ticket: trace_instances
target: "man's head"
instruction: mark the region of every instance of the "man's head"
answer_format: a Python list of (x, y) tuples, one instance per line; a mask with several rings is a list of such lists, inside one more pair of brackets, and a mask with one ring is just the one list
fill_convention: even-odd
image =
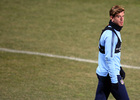
[(109, 12), (111, 21), (116, 24), (120, 26), (123, 26), (124, 22), (124, 13), (125, 11), (123, 7), (116, 5), (117, 6), (113, 6), (110, 10)]

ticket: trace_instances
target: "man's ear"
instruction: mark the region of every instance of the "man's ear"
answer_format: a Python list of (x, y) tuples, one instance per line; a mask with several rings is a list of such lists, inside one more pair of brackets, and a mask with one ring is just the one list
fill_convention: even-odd
[(113, 23), (114, 19), (113, 16), (110, 16), (110, 19)]

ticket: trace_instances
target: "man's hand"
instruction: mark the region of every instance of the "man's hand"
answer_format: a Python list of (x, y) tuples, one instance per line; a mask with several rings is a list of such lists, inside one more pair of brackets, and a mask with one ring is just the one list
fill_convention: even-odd
[(120, 74), (124, 81), (125, 77), (125, 73), (123, 69), (122, 68), (121, 66), (120, 69)]

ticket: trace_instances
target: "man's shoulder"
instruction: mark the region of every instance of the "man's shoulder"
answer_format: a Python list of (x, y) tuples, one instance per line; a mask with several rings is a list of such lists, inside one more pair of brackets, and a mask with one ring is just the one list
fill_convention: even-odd
[(104, 30), (103, 35), (102, 33), (103, 37), (112, 37), (112, 30)]

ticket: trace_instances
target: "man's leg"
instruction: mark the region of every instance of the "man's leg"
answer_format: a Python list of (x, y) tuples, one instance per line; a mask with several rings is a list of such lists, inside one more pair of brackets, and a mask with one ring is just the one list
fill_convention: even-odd
[(110, 93), (111, 88), (110, 85), (110, 81), (108, 77), (104, 77), (97, 75), (98, 79), (99, 80), (97, 89), (96, 94), (95, 100), (107, 100), (108, 97)]
[(119, 85), (118, 90), (112, 89), (111, 92), (113, 96), (114, 96), (116, 100), (129, 100), (129, 99), (125, 86), (124, 82), (121, 77), (122, 76), (118, 75), (118, 81)]

